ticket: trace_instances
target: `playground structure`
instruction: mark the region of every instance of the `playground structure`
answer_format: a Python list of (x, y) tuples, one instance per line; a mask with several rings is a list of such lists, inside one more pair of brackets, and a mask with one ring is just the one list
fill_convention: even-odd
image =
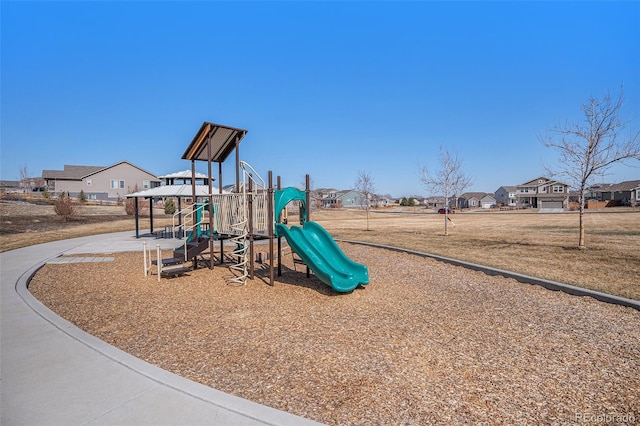
[[(233, 273), (228, 283), (241, 285), (254, 278), (256, 257), (255, 240), (268, 238), (269, 284), (274, 286), (276, 270), (273, 260), (277, 259), (277, 274), (281, 276), (282, 238), (286, 239), (291, 249), (307, 265), (307, 277), (310, 269), (322, 281), (338, 292), (349, 292), (369, 282), (367, 267), (348, 258), (325, 229), (317, 223), (310, 221), (309, 196), (309, 178), (307, 174), (305, 191), (290, 187), (282, 189), (277, 177), (277, 187), (273, 187), (273, 175), (269, 170), (268, 185), (249, 164), (239, 160), (239, 143), (248, 131), (210, 123), (205, 121), (182, 157), (192, 162), (192, 176), (196, 176), (195, 161), (208, 161), (208, 194), (197, 196), (195, 178), (192, 178), (192, 203), (176, 212), (170, 231), (171, 236), (176, 242), (172, 257), (163, 259), (159, 246), (153, 261), (150, 247), (144, 246), (144, 270), (146, 276), (156, 268), (158, 279), (184, 274), (198, 267), (198, 261), (205, 262), (212, 270), (216, 262), (215, 242), (220, 241), (218, 263), (225, 264), (224, 241), (232, 252), (226, 256), (233, 259), (229, 268)], [(219, 166), (219, 182), (222, 182), (222, 164), (235, 149), (236, 156), (236, 179), (235, 190), (230, 193), (212, 193), (212, 163), (217, 162)], [(290, 226), (286, 225), (287, 207), (290, 202), (298, 202), (300, 209), (300, 226)], [(150, 193), (144, 192), (129, 195), (136, 200), (136, 237), (138, 233), (137, 199), (141, 197), (154, 198)], [(277, 252), (274, 242), (277, 238)]]

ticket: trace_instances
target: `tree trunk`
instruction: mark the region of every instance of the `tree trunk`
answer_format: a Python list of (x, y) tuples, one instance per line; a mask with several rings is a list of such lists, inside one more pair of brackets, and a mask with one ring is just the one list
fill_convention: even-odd
[(580, 202), (579, 219), (579, 240), (578, 249), (582, 249), (586, 248), (585, 243), (584, 222), (584, 218), (585, 202), (584, 195), (582, 195), (581, 198)]
[(448, 230), (448, 207), (445, 207), (444, 224), (444, 235), (447, 236), (449, 235)]
[(367, 231), (371, 230), (369, 228), (369, 209), (367, 206), (366, 211), (366, 229)]

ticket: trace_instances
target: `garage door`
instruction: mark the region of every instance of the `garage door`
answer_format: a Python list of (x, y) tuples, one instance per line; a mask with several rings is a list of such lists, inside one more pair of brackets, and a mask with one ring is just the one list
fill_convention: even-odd
[(561, 201), (540, 201), (539, 208), (544, 209), (563, 209), (563, 202)]

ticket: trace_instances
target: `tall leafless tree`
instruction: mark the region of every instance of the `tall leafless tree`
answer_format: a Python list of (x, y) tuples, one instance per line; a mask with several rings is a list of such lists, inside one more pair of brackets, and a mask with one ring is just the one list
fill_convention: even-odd
[(360, 170), (358, 174), (356, 179), (355, 186), (355, 190), (363, 194), (362, 198), (360, 202), (361, 207), (364, 207), (366, 211), (366, 215), (367, 231), (370, 231), (369, 224), (369, 212), (371, 203), (375, 190), (375, 184), (374, 179), (369, 172)]
[(584, 121), (580, 123), (568, 124), (563, 127), (557, 127), (538, 137), (542, 143), (558, 152), (559, 165), (556, 170), (547, 168), (547, 172), (552, 175), (562, 176), (568, 179), (570, 184), (579, 191), (579, 235), (578, 248), (585, 249), (585, 226), (584, 221), (585, 197), (590, 185), (594, 183), (594, 178), (602, 178), (613, 164), (620, 163), (633, 159), (640, 160), (640, 131), (630, 132), (626, 137), (621, 134), (623, 129), (629, 124), (630, 120), (625, 121), (620, 118), (620, 114), (623, 103), (623, 94), (621, 89), (619, 96), (615, 99), (608, 93), (601, 99), (592, 96), (582, 107), (584, 115)]
[(440, 147), (439, 163), (440, 167), (436, 173), (432, 174), (425, 165), (419, 164), (419, 176), (421, 182), (427, 190), (437, 193), (441, 191), (444, 193), (445, 204), (444, 227), (444, 234), (448, 236), (449, 208), (449, 197), (458, 195), (472, 184), (473, 180), (463, 169), (462, 160), (457, 153), (452, 153), (448, 150)]

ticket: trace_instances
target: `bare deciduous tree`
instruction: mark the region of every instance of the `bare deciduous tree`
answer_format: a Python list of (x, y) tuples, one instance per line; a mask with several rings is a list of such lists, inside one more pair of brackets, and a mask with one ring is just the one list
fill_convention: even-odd
[(546, 170), (552, 175), (564, 176), (579, 193), (579, 237), (578, 248), (585, 249), (585, 227), (584, 222), (585, 198), (589, 186), (593, 184), (596, 177), (602, 178), (613, 164), (632, 159), (640, 160), (640, 132), (631, 133), (626, 137), (621, 136), (621, 132), (631, 121), (623, 121), (620, 117), (620, 111), (623, 105), (622, 89), (618, 98), (614, 100), (608, 92), (601, 100), (592, 96), (582, 107), (585, 118), (584, 122), (557, 127), (538, 137), (541, 142), (559, 152), (559, 170)]
[(447, 150), (440, 147), (440, 154), (439, 159), (440, 167), (435, 174), (431, 174), (426, 166), (422, 164), (419, 165), (419, 174), (420, 180), (426, 189), (437, 193), (441, 191), (444, 193), (445, 204), (444, 227), (444, 234), (448, 236), (448, 225), (449, 219), (448, 215), (449, 201), (449, 197), (453, 195), (456, 196), (472, 184), (472, 178), (463, 171), (462, 160), (456, 153), (451, 153)]
[(375, 183), (373, 178), (369, 172), (364, 171), (360, 170), (358, 174), (356, 179), (355, 186), (355, 190), (363, 194), (362, 198), (360, 202), (361, 207), (364, 207), (366, 211), (366, 215), (367, 231), (369, 231), (369, 212), (371, 201), (375, 191)]
[(20, 184), (20, 186), (22, 190), (22, 192), (28, 192), (30, 189), (30, 181), (28, 169), (26, 163), (25, 165), (21, 166), (19, 170)]

